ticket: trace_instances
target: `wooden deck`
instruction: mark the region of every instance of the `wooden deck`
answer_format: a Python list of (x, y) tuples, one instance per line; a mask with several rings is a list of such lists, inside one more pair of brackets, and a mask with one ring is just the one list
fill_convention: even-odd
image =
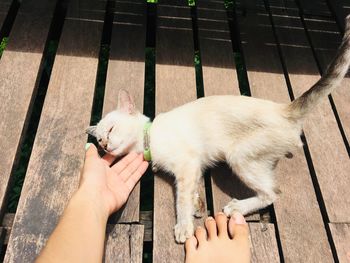
[[(0, 262), (31, 262), (40, 251), (57, 222), (67, 202), (77, 186), (87, 138), (83, 131), (89, 124), (116, 107), (118, 89), (127, 89), (133, 94), (138, 108), (153, 116), (200, 97), (221, 94), (247, 95), (287, 103), (309, 88), (320, 76), (335, 53), (344, 31), (344, 18), (350, 11), (350, 0), (242, 0), (233, 5), (224, 5), (224, 0), (197, 0), (196, 6), (190, 7), (186, 0), (159, 0), (157, 4), (139, 0), (96, 1), (92, 0), (26, 0), (20, 1), (0, 0), (0, 37), (9, 39), (0, 61)], [(304, 126), (304, 148), (294, 153), (294, 158), (282, 160), (278, 165), (276, 175), (281, 193), (274, 205), (247, 217), (251, 232), (253, 262), (350, 262), (350, 79), (346, 78), (340, 87), (310, 115)], [(111, 217), (107, 230), (105, 262), (184, 262), (184, 247), (175, 243), (173, 233), (175, 213), (173, 177), (159, 172), (154, 175), (148, 174), (134, 190), (124, 210)], [(223, 163), (206, 172), (198, 190), (207, 207), (208, 214), (215, 214), (233, 197), (242, 198), (253, 194), (230, 171)], [(16, 213), (9, 206), (20, 169), (25, 176)], [(194, 220), (197, 225), (202, 225), (204, 218)]]

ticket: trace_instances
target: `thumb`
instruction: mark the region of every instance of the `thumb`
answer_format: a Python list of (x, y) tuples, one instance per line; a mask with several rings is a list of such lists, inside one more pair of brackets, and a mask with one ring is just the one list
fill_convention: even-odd
[(229, 232), (232, 238), (238, 240), (248, 240), (249, 232), (248, 224), (246, 222), (242, 214), (235, 212), (231, 217), (229, 221)]
[(97, 149), (94, 144), (90, 143), (86, 143), (85, 148), (86, 149), (85, 156), (85, 161), (87, 161), (94, 158), (99, 157)]
[(80, 180), (79, 185), (81, 185), (84, 179), (86, 173), (85, 172), (89, 170), (94, 164), (94, 158), (95, 160), (97, 156), (98, 158), (98, 153), (96, 147), (91, 143), (86, 143), (85, 148), (85, 157), (82, 169), (81, 170)]

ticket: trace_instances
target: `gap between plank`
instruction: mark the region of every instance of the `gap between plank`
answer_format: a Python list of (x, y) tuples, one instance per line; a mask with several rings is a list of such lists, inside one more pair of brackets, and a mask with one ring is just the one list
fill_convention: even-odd
[[(324, 73), (322, 69), (321, 64), (318, 57), (313, 43), (310, 35), (308, 31), (307, 25), (305, 21), (303, 9), (301, 5), (299, 0), (295, 0), (295, 2), (298, 8), (301, 22), (304, 28), (305, 34), (307, 38), (308, 44), (309, 44), (319, 72), (321, 76)], [(329, 96), (328, 94), (329, 101), (337, 123), (339, 129), (346, 149), (349, 156), (350, 158), (350, 146), (347, 138), (341, 121), (331, 94)]]
[(14, 22), (18, 12), (18, 10), (20, 6), (20, 2), (17, 0), (13, 0), (9, 8), (8, 12), (4, 21), (2, 27), (0, 31), (0, 59), (3, 52), (6, 47), (9, 36)]
[[(145, 115), (149, 117), (153, 120), (155, 116), (155, 57), (156, 35), (157, 6), (155, 3), (147, 3), (147, 10), (146, 35), (145, 62), (144, 95), (143, 111)], [(141, 179), (140, 184), (140, 220), (145, 211), (149, 210), (151, 233), (153, 229), (153, 214), (154, 192), (154, 177), (151, 166), (149, 167), (145, 174)], [(143, 262), (147, 263), (151, 263), (153, 259), (153, 240), (144, 240), (143, 245)]]
[[(316, 197), (320, 210), (323, 222), (332, 253), (334, 260), (338, 263), (335, 247), (328, 224), (329, 221), (325, 206), (325, 205), (316, 174), (309, 149), (306, 138), (303, 133), (301, 136), (301, 139), (303, 143), (303, 148), (308, 167), (310, 175), (315, 192)], [(291, 100), (292, 102), (295, 98), (292, 88), (286, 64), (284, 60), (280, 44), (280, 40), (279, 40), (277, 35), (275, 26), (270, 7), (268, 0), (264, 0), (266, 10), (269, 15), (269, 17), (272, 27), (273, 33), (277, 47), (282, 66), (289, 94)], [(278, 239), (278, 246), (280, 250), (281, 256), (283, 253), (280, 239)], [(276, 225), (276, 229), (278, 233), (278, 226), (275, 218), (274, 220)], [(275, 213), (272, 214), (276, 219)], [(305, 26), (304, 21), (302, 26)]]
[[(190, 6), (191, 15), (192, 23), (193, 41), (194, 47), (194, 63), (196, 79), (196, 84), (197, 98), (205, 97), (202, 66), (200, 50), (200, 45), (198, 31), (198, 26), (197, 7), (195, 3), (191, 3)], [(211, 178), (209, 168), (203, 174), (205, 190), (206, 200), (207, 200), (206, 215), (209, 214), (212, 216), (214, 215), (213, 201), (212, 188)]]

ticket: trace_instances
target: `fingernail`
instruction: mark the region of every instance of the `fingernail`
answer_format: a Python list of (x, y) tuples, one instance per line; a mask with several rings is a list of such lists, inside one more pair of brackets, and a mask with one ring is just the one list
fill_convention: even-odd
[(214, 218), (210, 216), (206, 218), (207, 221), (212, 220), (214, 220)]
[(244, 219), (243, 215), (237, 212), (234, 212), (232, 216), (233, 220), (234, 220), (235, 224), (246, 224), (245, 217)]
[(86, 143), (85, 146), (85, 150), (88, 150), (91, 145), (91, 143)]

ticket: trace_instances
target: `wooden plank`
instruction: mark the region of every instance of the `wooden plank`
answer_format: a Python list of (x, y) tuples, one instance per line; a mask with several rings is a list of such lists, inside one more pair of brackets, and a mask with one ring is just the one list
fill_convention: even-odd
[[(145, 56), (146, 19), (146, 18), (146, 2), (141, 0), (129, 2), (116, 1), (115, 11), (112, 33), (112, 37), (110, 49), (110, 57), (108, 66), (103, 112), (104, 115), (116, 108), (117, 104), (118, 93), (121, 88), (128, 90), (133, 96), (138, 109), (142, 112), (143, 106), (143, 102), (145, 66), (144, 60)], [(134, 222), (139, 221), (140, 184), (137, 184), (129, 198), (124, 210), (117, 213), (116, 218), (118, 222)]]
[[(192, 26), (189, 7), (186, 4), (187, 1), (176, 1), (164, 0), (159, 2), (157, 8), (158, 18), (157, 22), (156, 65), (156, 114), (164, 112), (188, 102), (196, 99), (196, 88), (194, 64), (194, 53), (192, 33)], [(173, 228), (176, 220), (175, 209), (175, 198), (174, 179), (170, 174), (158, 173), (154, 179), (154, 205), (153, 262), (179, 262), (184, 260), (184, 250), (183, 245), (179, 245), (175, 243)], [(204, 189), (204, 183), (201, 179), (201, 185), (198, 191), (203, 200), (205, 198)], [(195, 220), (195, 224), (203, 225), (203, 219), (199, 220)]]
[[(286, 159), (281, 160), (278, 165), (276, 171), (277, 186), (282, 192), (275, 203), (274, 207), (284, 258), (287, 262), (306, 262), (310, 261), (323, 262), (332, 261), (332, 256), (329, 245), (322, 218), (318, 205), (305, 157), (302, 148), (293, 153), (294, 158), (290, 160)], [(247, 10), (245, 16), (239, 16), (239, 21), (242, 45), (252, 96), (287, 104), (290, 100), (277, 48), (268, 16), (262, 1), (257, 1), (256, 8)]]
[[(334, 12), (335, 17), (342, 31), (343, 32), (344, 32), (345, 26), (345, 18), (349, 13), (350, 15), (350, 1), (348, 0), (339, 0), (335, 1), (327, 1)], [(321, 0), (319, 1), (323, 2), (325, 1)]]
[(255, 263), (262, 262), (272, 263), (273, 262), (281, 262), (278, 251), (278, 248), (276, 240), (275, 229), (273, 224), (249, 223), (250, 236), (251, 246), (251, 256), (252, 254), (251, 262)]
[(70, 2), (57, 53), (35, 141), (15, 219), (6, 255), (5, 262), (31, 262), (41, 250), (50, 234), (54, 228), (69, 198), (76, 189), (85, 152), (84, 148), (87, 138), (84, 132), (90, 121), (98, 58), (103, 22), (105, 3), (91, 0), (83, 3), (78, 0), (74, 0)]
[(198, 29), (203, 75), (203, 82), (206, 96), (229, 94), (240, 95), (239, 88), (233, 55), (232, 45), (226, 12), (223, 2), (212, 2), (203, 0), (205, 1), (199, 1), (197, 5)]
[[(305, 22), (309, 33), (310, 38), (315, 49), (315, 52), (321, 68), (324, 73), (329, 64), (335, 56), (337, 49), (341, 42), (342, 38), (335, 21), (331, 19), (326, 19), (318, 20), (305, 18)], [(350, 96), (349, 90), (350, 82), (349, 74), (337, 89), (332, 93), (332, 97), (348, 143), (350, 143), (350, 110), (349, 106)], [(338, 188), (343, 189), (337, 195), (347, 192), (350, 184), (350, 177), (344, 174), (345, 175), (339, 178)], [(350, 212), (345, 210), (346, 211), (338, 211), (339, 214), (343, 215), (343, 220), (337, 222), (350, 222)], [(345, 206), (349, 207), (350, 203), (350, 197), (347, 196), (342, 198), (345, 203), (341, 206), (333, 209), (345, 209)], [(332, 191), (331, 193), (326, 193), (326, 196), (330, 199), (333, 194), (333, 190), (327, 190), (327, 192)], [(331, 181), (327, 179), (326, 181), (321, 179), (322, 185), (325, 185)]]
[[(350, 160), (329, 101), (327, 98), (321, 104), (317, 106), (304, 122), (304, 129), (316, 174), (330, 222), (349, 222), (350, 213), (348, 207), (350, 207), (350, 197), (348, 193), (349, 178), (347, 173), (350, 169)], [(301, 21), (297, 18), (298, 10), (292, 9), (297, 7), (292, 2), (288, 2), (287, 9), (284, 11), (272, 9), (274, 19), (276, 26), (278, 38), (280, 39), (283, 56), (289, 75), (289, 77), (295, 97), (299, 96), (316, 82), (320, 77), (312, 52), (308, 44), (306, 36)], [(284, 4), (279, 2), (283, 8)]]
[(30, 112), (37, 85), (37, 79), (44, 48), (55, 6), (55, 1), (35, 0), (29, 0), (22, 3), (11, 31), (11, 35), (7, 47), (0, 60), (0, 113), (1, 117), (0, 122), (0, 159), (0, 216), (4, 211), (4, 201), (10, 178), (11, 171), (14, 164), (17, 149), (20, 143), (22, 133), (25, 129), (27, 116)]
[[(304, 13), (306, 15), (318, 16), (316, 17), (320, 18), (323, 18), (328, 17), (329, 19), (332, 15), (326, 1), (320, 0), (313, 0), (307, 1), (304, 0), (300, 1), (300, 2), (303, 7)], [(334, 1), (329, 1), (332, 2)]]
[(2, 29), (3, 23), (6, 17), (11, 4), (11, 1), (9, 0), (0, 0), (0, 29)]
[[(199, 41), (202, 65), (203, 75), (204, 92), (206, 96), (215, 95), (240, 95), (239, 86), (236, 73), (231, 40), (227, 17), (223, 2), (199, 1), (197, 5), (198, 29)], [(238, 199), (242, 199), (255, 194), (243, 184), (232, 172), (226, 165), (222, 164), (211, 170), (212, 189), (213, 199), (214, 213), (221, 211), (224, 206), (234, 197)], [(259, 212), (247, 217), (247, 220), (259, 220)]]
[(350, 262), (350, 224), (342, 223), (330, 223), (329, 225), (335, 245), (339, 262), (345, 262), (343, 263)]
[(104, 257), (104, 262), (108, 263), (109, 262), (141, 263), (142, 261), (143, 243), (144, 229), (143, 225), (131, 224), (117, 224), (113, 226), (109, 225), (107, 229), (106, 249)]

